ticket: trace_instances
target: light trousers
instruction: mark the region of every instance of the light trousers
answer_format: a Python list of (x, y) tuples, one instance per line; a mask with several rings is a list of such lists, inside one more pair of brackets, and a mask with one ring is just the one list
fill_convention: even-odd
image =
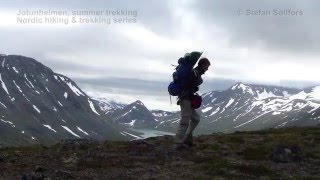
[(193, 138), (193, 134), (192, 136), (193, 131), (197, 126), (200, 120), (200, 117), (196, 110), (191, 107), (191, 101), (189, 100), (181, 100), (180, 104), (181, 112), (181, 117), (180, 122), (175, 138), (175, 143), (179, 144), (181, 143), (188, 142), (192, 142)]

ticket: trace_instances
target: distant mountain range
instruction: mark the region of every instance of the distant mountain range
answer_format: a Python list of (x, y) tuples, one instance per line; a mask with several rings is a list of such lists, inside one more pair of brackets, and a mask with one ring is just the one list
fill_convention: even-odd
[[(214, 132), (228, 132), (254, 130), (292, 126), (312, 126), (320, 124), (320, 86), (317, 86), (301, 90), (293, 88), (261, 85), (245, 84), (238, 82), (228, 89), (223, 91), (214, 91), (206, 93), (202, 95), (203, 103), (198, 111), (201, 116), (201, 122), (195, 132), (198, 134), (206, 134)], [(175, 132), (180, 119), (180, 112), (169, 112), (161, 110), (151, 110), (149, 114), (147, 110), (139, 100), (140, 106), (135, 106), (129, 105), (118, 108), (116, 118), (125, 116), (125, 123), (130, 126), (136, 127), (142, 125), (134, 123), (139, 119), (143, 118), (145, 122), (153, 122), (149, 124), (145, 124), (146, 128)]]
[[(276, 128), (288, 126), (309, 126), (318, 125), (320, 122), (320, 87), (318, 86), (301, 90), (289, 88), (259, 85), (246, 85), (242, 83), (238, 83), (224, 91), (214, 91), (203, 94), (203, 103), (199, 110), (202, 118), (199, 127), (196, 132), (202, 134), (202, 133), (223, 132), (229, 132), (251, 130), (257, 130), (271, 128)], [(174, 131), (179, 121), (179, 114), (175, 113), (167, 116), (161, 116), (163, 120), (160, 125), (155, 128), (159, 129)]]
[[(70, 78), (54, 72), (49, 68), (31, 58), (15, 55), (0, 55), (0, 146), (56, 142), (61, 139), (76, 138), (82, 138), (104, 140), (130, 140), (142, 137), (133, 129), (151, 129), (171, 132), (175, 132), (180, 119), (180, 112), (171, 112), (160, 110), (148, 110), (140, 100), (128, 104), (111, 101), (98, 97), (92, 98), (85, 94)], [(320, 85), (300, 90), (299, 89), (271, 86), (237, 83), (223, 91), (214, 91), (203, 94), (203, 104), (198, 110), (202, 118), (199, 126), (196, 130), (195, 134), (206, 134), (214, 132), (229, 132), (283, 127), (290, 126), (312, 126), (320, 124)]]

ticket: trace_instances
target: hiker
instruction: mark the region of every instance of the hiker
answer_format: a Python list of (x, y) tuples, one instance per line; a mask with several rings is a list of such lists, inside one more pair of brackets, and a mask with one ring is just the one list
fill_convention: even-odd
[[(178, 100), (177, 104), (180, 105), (181, 111), (181, 117), (180, 122), (175, 138), (175, 149), (179, 150), (184, 148), (193, 146), (193, 134), (192, 136), (193, 131), (196, 127), (200, 121), (200, 117), (198, 113), (194, 110), (201, 105), (201, 97), (194, 94), (199, 90), (199, 86), (203, 81), (201, 77), (208, 69), (210, 65), (210, 61), (206, 58), (201, 58), (198, 62), (198, 66), (191, 70), (187, 77), (183, 92), (178, 95)], [(200, 105), (199, 103), (199, 99), (196, 98), (200, 98)]]

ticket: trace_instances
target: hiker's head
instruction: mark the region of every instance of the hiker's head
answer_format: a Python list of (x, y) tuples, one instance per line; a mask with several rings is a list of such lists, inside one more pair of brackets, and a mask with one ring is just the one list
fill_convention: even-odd
[(208, 69), (210, 65), (210, 61), (206, 58), (201, 58), (198, 63), (198, 67), (199, 67), (204, 71), (202, 72), (206, 72)]

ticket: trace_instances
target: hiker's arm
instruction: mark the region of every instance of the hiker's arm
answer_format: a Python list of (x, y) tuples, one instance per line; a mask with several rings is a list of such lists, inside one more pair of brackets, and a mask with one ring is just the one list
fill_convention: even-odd
[(186, 84), (186, 89), (190, 91), (192, 93), (194, 93), (199, 90), (198, 86), (197, 85), (197, 77), (194, 71), (193, 71), (189, 74)]

